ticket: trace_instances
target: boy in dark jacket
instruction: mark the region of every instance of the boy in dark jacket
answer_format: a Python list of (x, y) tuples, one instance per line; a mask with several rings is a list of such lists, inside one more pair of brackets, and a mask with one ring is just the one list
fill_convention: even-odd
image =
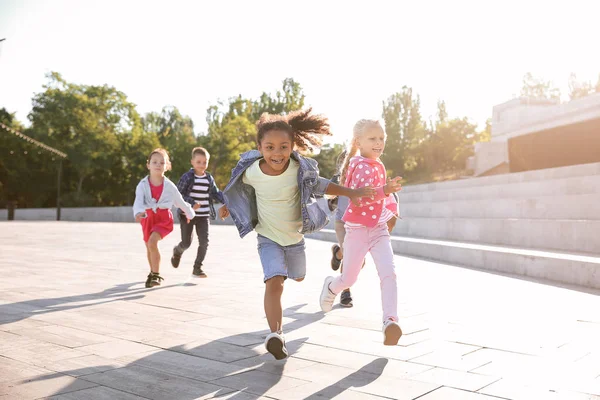
[(173, 250), (171, 261), (173, 267), (178, 268), (183, 252), (191, 246), (192, 234), (195, 226), (198, 242), (197, 254), (193, 269), (193, 276), (204, 278), (208, 275), (201, 269), (208, 249), (210, 219), (215, 219), (216, 215), (213, 202), (217, 201), (223, 203), (224, 201), (222, 193), (218, 188), (212, 176), (206, 170), (208, 166), (210, 155), (206, 148), (197, 147), (192, 150), (191, 169), (182, 175), (177, 186), (184, 200), (193, 206), (196, 215), (188, 224), (186, 216), (179, 213), (181, 236), (181, 241)]

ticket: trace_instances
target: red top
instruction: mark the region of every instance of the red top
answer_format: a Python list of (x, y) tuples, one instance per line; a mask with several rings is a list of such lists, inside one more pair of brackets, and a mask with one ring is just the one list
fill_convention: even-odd
[(379, 222), (384, 206), (396, 215), (397, 211), (397, 205), (394, 196), (386, 196), (384, 192), (384, 187), (386, 183), (386, 172), (385, 167), (380, 160), (374, 160), (360, 156), (355, 156), (350, 160), (350, 164), (346, 175), (345, 186), (355, 189), (365, 187), (372, 187), (376, 189), (376, 195), (370, 198), (359, 198), (360, 203), (358, 206), (351, 202), (348, 206), (342, 220), (346, 222), (354, 223), (370, 227), (376, 226)]
[(151, 192), (152, 199), (153, 198), (158, 201), (163, 191), (164, 186), (164, 182), (157, 186), (155, 186), (149, 181)]

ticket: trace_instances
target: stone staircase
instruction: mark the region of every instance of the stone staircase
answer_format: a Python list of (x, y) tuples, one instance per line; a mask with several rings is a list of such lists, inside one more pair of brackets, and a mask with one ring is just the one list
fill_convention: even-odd
[[(394, 229), (392, 242), (395, 252), (401, 255), (423, 258), (480, 269), (544, 279), (591, 288), (600, 288), (600, 163), (573, 166), (405, 187), (400, 196), (401, 218)], [(325, 230), (312, 236), (334, 241), (335, 236), (332, 230)]]

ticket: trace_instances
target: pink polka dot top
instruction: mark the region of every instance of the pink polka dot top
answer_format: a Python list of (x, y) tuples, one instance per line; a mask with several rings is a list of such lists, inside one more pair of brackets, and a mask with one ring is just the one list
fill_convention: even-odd
[(342, 220), (350, 223), (363, 225), (369, 227), (377, 226), (384, 206), (392, 212), (397, 215), (397, 203), (393, 195), (386, 196), (384, 192), (384, 187), (386, 183), (386, 172), (384, 164), (379, 160), (374, 160), (359, 156), (355, 156), (350, 161), (345, 180), (345, 186), (354, 189), (365, 187), (372, 187), (376, 189), (376, 195), (369, 198), (364, 197), (359, 199), (360, 202), (358, 206), (351, 202), (347, 208)]

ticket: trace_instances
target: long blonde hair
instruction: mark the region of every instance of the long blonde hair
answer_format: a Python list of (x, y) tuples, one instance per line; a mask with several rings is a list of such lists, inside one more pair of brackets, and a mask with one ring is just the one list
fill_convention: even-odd
[(346, 155), (340, 175), (340, 184), (345, 186), (346, 176), (351, 158), (355, 156), (358, 151), (357, 139), (367, 132), (372, 129), (379, 129), (385, 132), (382, 126), (378, 120), (368, 119), (361, 119), (354, 125), (353, 132), (353, 136), (348, 149)]

